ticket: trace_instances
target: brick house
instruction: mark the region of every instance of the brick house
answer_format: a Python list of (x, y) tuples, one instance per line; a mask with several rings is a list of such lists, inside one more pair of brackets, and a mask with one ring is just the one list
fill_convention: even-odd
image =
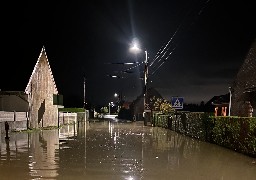
[(58, 95), (58, 91), (54, 79), (50, 66), (46, 53), (45, 48), (43, 47), (40, 54), (28, 83), (26, 87), (25, 92), (28, 96), (27, 101), (28, 99), (29, 118), (29, 122), (28, 124), (29, 128), (34, 128), (52, 126), (58, 126), (58, 105), (55, 105), (54, 100), (54, 96)]
[(256, 116), (256, 39), (255, 39), (250, 49), (249, 50), (244, 62), (241, 67), (231, 88), (231, 92), (232, 96), (231, 101), (231, 115), (234, 116)]

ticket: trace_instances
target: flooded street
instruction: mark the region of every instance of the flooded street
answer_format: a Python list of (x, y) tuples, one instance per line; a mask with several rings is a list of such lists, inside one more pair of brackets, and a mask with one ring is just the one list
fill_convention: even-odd
[(1, 180), (24, 179), (58, 179), (62, 180), (75, 179), (110, 180), (137, 180), (141, 179), (150, 180), (163, 180), (167, 179), (184, 180), (256, 180), (256, 159), (235, 152), (215, 145), (193, 139), (169, 130), (158, 127), (144, 127), (142, 122), (127, 123), (103, 121), (105, 122), (89, 122), (66, 126), (59, 130), (47, 130), (30, 133), (10, 133), (10, 140), (6, 142), (4, 134), (1, 134), (0, 155), (0, 174)]

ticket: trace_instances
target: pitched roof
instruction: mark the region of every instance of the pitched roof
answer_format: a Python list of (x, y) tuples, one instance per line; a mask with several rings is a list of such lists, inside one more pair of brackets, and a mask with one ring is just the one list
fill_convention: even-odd
[(25, 95), (26, 93), (22, 91), (0, 91), (0, 95)]
[[(151, 87), (147, 89), (147, 94), (148, 92), (147, 97), (150, 98), (148, 97), (153, 97), (154, 96), (158, 98), (162, 98), (161, 94), (155, 89), (155, 88)], [(142, 94), (136, 98), (133, 102), (134, 103), (138, 102), (139, 100), (140, 102), (140, 99), (144, 98), (144, 94)]]
[(255, 39), (251, 46), (245, 59), (241, 67), (238, 72), (238, 73), (234, 82), (233, 88), (236, 86), (238, 86), (244, 89), (255, 89), (256, 87), (256, 39)]
[(230, 97), (228, 92), (227, 94), (216, 96), (215, 96), (209, 100), (206, 104), (207, 105), (211, 105), (224, 104), (228, 104), (230, 99), (229, 99)]
[(37, 68), (38, 70), (38, 64), (41, 63), (39, 62), (44, 60), (44, 58), (41, 57), (44, 56), (45, 56), (45, 60), (46, 60), (48, 65), (52, 80), (54, 82), (55, 90), (58, 92), (54, 78), (52, 72), (48, 59), (48, 57), (47, 57), (45, 48), (43, 45), (41, 52), (35, 65), (33, 71), (31, 75), (28, 83), (25, 89), (25, 92), (28, 93), (29, 91), (29, 86), (31, 83), (33, 77), (36, 72)]

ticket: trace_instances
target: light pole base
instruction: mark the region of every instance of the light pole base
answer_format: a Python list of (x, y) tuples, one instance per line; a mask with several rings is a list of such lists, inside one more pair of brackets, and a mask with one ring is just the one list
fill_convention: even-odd
[(144, 126), (147, 126), (148, 124), (149, 119), (150, 115), (150, 113), (146, 112), (143, 113), (144, 117)]
[(147, 120), (148, 119), (144, 118), (144, 126), (147, 126)]

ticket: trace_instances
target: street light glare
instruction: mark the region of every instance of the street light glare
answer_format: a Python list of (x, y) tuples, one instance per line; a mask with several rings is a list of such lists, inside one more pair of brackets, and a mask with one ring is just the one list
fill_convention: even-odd
[(134, 44), (130, 49), (131, 51), (136, 53), (141, 51), (141, 49), (137, 46), (139, 45)]
[(137, 40), (135, 38), (132, 42), (132, 44), (130, 48), (130, 51), (137, 53), (141, 51), (141, 49)]

